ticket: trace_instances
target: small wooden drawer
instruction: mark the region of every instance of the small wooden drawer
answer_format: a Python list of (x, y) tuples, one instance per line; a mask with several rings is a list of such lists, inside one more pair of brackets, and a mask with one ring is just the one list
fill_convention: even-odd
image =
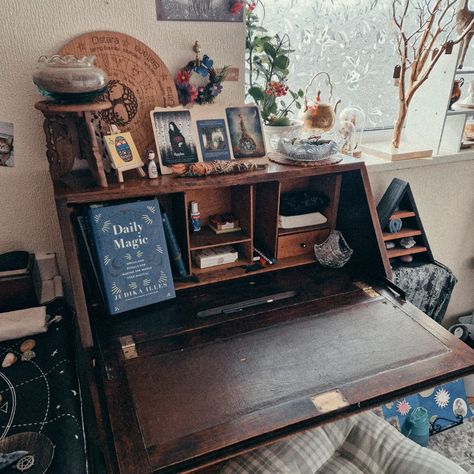
[(316, 243), (320, 244), (327, 238), (330, 232), (330, 229), (323, 229), (321, 230), (311, 231), (287, 235), (279, 236), (278, 241), (278, 245), (277, 258), (279, 259), (304, 255), (314, 254), (314, 250), (313, 248)]

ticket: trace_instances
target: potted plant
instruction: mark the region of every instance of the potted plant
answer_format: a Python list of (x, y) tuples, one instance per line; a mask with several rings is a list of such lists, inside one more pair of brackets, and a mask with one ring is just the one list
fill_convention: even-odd
[[(303, 127), (303, 123), (290, 117), (293, 108), (302, 109), (300, 100), (304, 95), (303, 90), (293, 91), (288, 86), (289, 67), (290, 61), (289, 56), (293, 51), (290, 44), (290, 37), (286, 34), (282, 35), (278, 34), (272, 35), (262, 26), (259, 18), (255, 11), (257, 2), (247, 3), (246, 14), (246, 59), (248, 76), (248, 87), (247, 94), (252, 97), (255, 102), (260, 108), (263, 121), (267, 143), (271, 148), (276, 149), (281, 138), (286, 137), (292, 138), (300, 135)], [(258, 2), (263, 7), (262, 2)]]

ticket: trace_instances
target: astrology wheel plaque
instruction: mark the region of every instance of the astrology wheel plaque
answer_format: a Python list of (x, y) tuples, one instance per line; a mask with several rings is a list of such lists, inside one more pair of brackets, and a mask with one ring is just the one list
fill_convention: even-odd
[(74, 39), (61, 48), (58, 54), (70, 54), (78, 56), (91, 55), (96, 55), (96, 65), (106, 71), (109, 78), (109, 82), (105, 98), (112, 103), (112, 108), (101, 113), (101, 119), (108, 124), (114, 124), (122, 131), (130, 131), (141, 157), (147, 149), (154, 148), (154, 142), (153, 131), (150, 119), (150, 113), (156, 106), (165, 107), (171, 107), (179, 105), (174, 80), (164, 62), (146, 45), (133, 37), (120, 33), (109, 31), (98, 31), (84, 34)]

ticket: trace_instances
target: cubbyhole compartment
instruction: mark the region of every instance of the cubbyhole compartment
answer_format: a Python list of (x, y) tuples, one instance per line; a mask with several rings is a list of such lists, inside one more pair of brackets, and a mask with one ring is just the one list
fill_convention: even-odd
[(429, 250), (425, 244), (423, 236), (420, 234), (413, 236), (413, 237), (416, 242), (415, 246), (409, 248), (405, 248), (400, 245), (400, 239), (392, 240), (396, 246), (391, 249), (387, 249), (387, 254), (390, 260), (399, 257), (407, 255), (413, 255), (426, 252)]
[(314, 244), (323, 242), (336, 227), (341, 181), (341, 175), (333, 175), (329, 176), (317, 176), (284, 180), (281, 181), (280, 192), (280, 204), (282, 195), (286, 193), (301, 191), (313, 191), (326, 196), (329, 200), (327, 207), (320, 212), (327, 218), (327, 222), (321, 224), (285, 229), (278, 227), (278, 214), (277, 217), (277, 233), (278, 237), (277, 252), (277, 260), (283, 259), (293, 258), (310, 262), (315, 260), (313, 249)]
[[(215, 188), (195, 189), (185, 193), (185, 207), (186, 211), (185, 218), (187, 231), (183, 234), (187, 237), (189, 252), (189, 265), (193, 274), (198, 277), (200, 282), (219, 280), (219, 273), (233, 267), (240, 267), (248, 265), (252, 262), (253, 238), (253, 186), (249, 185)], [(194, 252), (214, 248), (218, 248), (224, 246), (232, 246), (240, 253), (237, 262), (200, 269), (193, 261)], [(217, 214), (232, 214), (238, 219), (241, 230), (233, 232), (218, 234), (209, 227), (209, 217)], [(195, 233), (191, 228), (190, 221), (190, 210), (191, 202), (197, 202), (200, 214), (201, 230)]]
[[(244, 267), (247, 267), (251, 262), (252, 243), (249, 241), (231, 245), (238, 253), (238, 260), (235, 262), (217, 265), (206, 268), (201, 268), (194, 262), (193, 253), (200, 250), (191, 251), (192, 273), (200, 278), (212, 278), (219, 275), (218, 271), (228, 273), (228, 270), (237, 267), (244, 272)], [(219, 247), (211, 247), (214, 248), (219, 249)], [(221, 278), (217, 278), (218, 281)]]
[[(248, 185), (238, 186), (215, 188), (197, 189), (186, 193), (186, 217), (188, 229), (189, 243), (189, 247), (191, 251), (226, 245), (231, 245), (251, 241), (253, 236), (253, 203), (252, 186)], [(209, 217), (217, 214), (233, 214), (239, 221), (240, 231), (232, 232), (221, 234), (217, 234), (208, 226), (209, 222)], [(190, 227), (190, 206), (193, 201), (198, 203), (200, 215), (201, 230), (194, 233)]]
[(390, 221), (398, 219), (402, 219), (402, 227), (400, 231), (392, 234), (389, 230), (389, 226), (388, 224), (384, 230), (383, 228), (383, 239), (385, 242), (390, 241), (401, 239), (401, 238), (414, 237), (422, 235), (422, 231), (419, 226), (414, 212), (413, 211), (401, 210), (402, 211), (397, 211), (391, 216)]

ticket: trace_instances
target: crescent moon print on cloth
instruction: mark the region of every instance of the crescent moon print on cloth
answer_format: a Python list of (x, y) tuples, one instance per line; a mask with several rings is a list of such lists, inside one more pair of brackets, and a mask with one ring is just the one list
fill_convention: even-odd
[[(59, 301), (48, 305), (48, 314), (63, 314), (63, 320), (50, 326), (47, 333), (34, 336), (36, 357), (31, 360), (20, 361), (21, 352), (20, 348), (31, 347), (31, 344), (25, 346), (26, 338), (0, 342), (0, 359), (10, 352), (18, 356), (18, 361), (10, 367), (0, 369), (0, 445), (0, 454), (7, 441), (26, 432), (33, 434), (42, 433), (56, 446), (51, 472), (67, 472), (73, 474), (86, 473), (84, 449), (84, 434), (82, 430), (80, 395), (77, 385), (77, 375), (74, 368), (74, 352), (71, 344), (69, 324), (72, 316)], [(34, 465), (23, 472), (45, 472), (41, 470), (43, 454), (32, 451), (35, 461)], [(29, 464), (26, 460), (20, 465), (24, 468)]]
[(109, 82), (105, 98), (112, 103), (112, 108), (100, 114), (102, 120), (110, 125), (115, 124), (122, 132), (130, 131), (141, 157), (147, 149), (154, 148), (154, 137), (151, 123), (149, 117), (150, 111), (157, 106), (164, 107), (171, 107), (179, 105), (173, 78), (163, 61), (146, 45), (133, 37), (120, 33), (109, 31), (99, 31), (84, 34), (74, 39), (61, 48), (58, 54), (70, 54), (78, 56), (91, 55), (96, 55), (96, 65), (108, 73)]

